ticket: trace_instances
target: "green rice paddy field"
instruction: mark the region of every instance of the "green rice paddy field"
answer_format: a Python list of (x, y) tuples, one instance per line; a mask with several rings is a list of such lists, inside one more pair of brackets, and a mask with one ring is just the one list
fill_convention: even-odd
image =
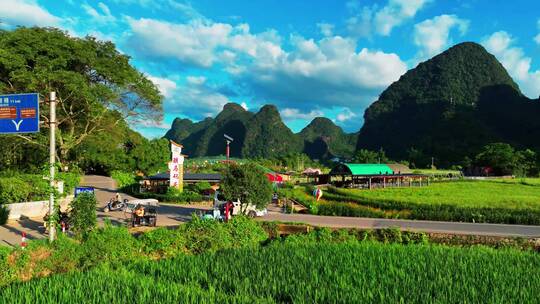
[(512, 180), (468, 181), (457, 181), (433, 183), (426, 187), (411, 187), (378, 189), (372, 190), (339, 189), (338, 192), (357, 199), (398, 202), (402, 203), (440, 205), (455, 205), (459, 207), (471, 207), (480, 208), (484, 207), (493, 208), (524, 209), (540, 210), (540, 179), (514, 179)]
[(440, 246), (367, 243), (276, 244), (264, 248), (228, 250), (194, 256), (186, 255), (159, 261), (142, 261), (114, 267), (99, 267), (88, 272), (59, 275), (6, 286), (0, 289), (0, 303), (243, 303), (539, 303), (538, 291), (540, 287), (540, 257), (537, 253), (514, 250), (497, 250), (481, 247), (464, 248)]

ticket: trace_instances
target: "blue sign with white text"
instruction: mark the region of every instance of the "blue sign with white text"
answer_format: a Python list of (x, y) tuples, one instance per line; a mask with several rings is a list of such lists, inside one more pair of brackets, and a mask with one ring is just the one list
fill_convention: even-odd
[(38, 93), (29, 93), (27, 94), (22, 94), (0, 95), (0, 134), (29, 133), (39, 132), (39, 116)]
[(75, 197), (76, 197), (81, 193), (94, 193), (94, 188), (92, 187), (76, 187), (75, 190)]

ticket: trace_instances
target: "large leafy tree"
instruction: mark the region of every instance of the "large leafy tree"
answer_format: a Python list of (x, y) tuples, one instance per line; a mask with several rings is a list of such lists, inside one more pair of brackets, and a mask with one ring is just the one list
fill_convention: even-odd
[[(44, 102), (50, 90), (57, 92), (58, 158), (64, 163), (72, 150), (79, 146), (89, 137), (100, 132), (108, 132), (125, 120), (149, 119), (158, 120), (162, 116), (162, 98), (156, 86), (143, 74), (130, 65), (128, 56), (120, 53), (112, 42), (99, 41), (92, 37), (80, 38), (71, 37), (65, 32), (51, 28), (22, 28), (11, 31), (0, 31), (0, 92), (4, 94), (27, 92), (38, 92)], [(32, 135), (17, 135), (18, 139), (40, 147), (47, 147), (47, 136), (49, 125), (49, 106), (43, 102), (40, 107), (41, 133)], [(12, 137), (10, 142), (17, 142)]]
[(253, 163), (248, 163), (241, 165), (236, 165), (232, 164), (227, 170), (220, 188), (221, 188), (225, 197), (229, 200), (234, 200), (239, 199), (244, 209), (250, 204), (256, 205), (259, 208), (265, 208), (270, 201), (273, 192), (272, 187), (261, 167)]
[(488, 166), (493, 168), (497, 174), (514, 174), (520, 176), (524, 176), (533, 174), (537, 172), (537, 157), (535, 152), (528, 149), (521, 151), (517, 151), (510, 145), (506, 143), (493, 143), (485, 146), (482, 150), (476, 157), (476, 164), (482, 166)]

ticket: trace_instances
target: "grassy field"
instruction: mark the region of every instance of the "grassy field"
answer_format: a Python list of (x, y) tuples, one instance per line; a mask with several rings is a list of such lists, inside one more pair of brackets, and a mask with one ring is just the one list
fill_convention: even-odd
[(480, 207), (540, 210), (540, 179), (526, 179), (524, 180), (517, 179), (513, 180), (475, 181), (459, 181), (434, 183), (427, 187), (399, 188), (394, 188), (367, 190), (340, 189), (339, 192), (355, 198), (372, 200), (389, 201), (414, 204), (436, 204), (455, 205), (461, 207)]
[(540, 179), (517, 179), (515, 180), (493, 180), (485, 181), (463, 180), (448, 182), (437, 182), (424, 187), (407, 187), (366, 190), (338, 188), (332, 187), (326, 189), (321, 200), (317, 203), (311, 194), (313, 190), (310, 186), (303, 187), (280, 189), (281, 196), (291, 198), (307, 207), (312, 214), (335, 216), (367, 217), (376, 218), (394, 218), (443, 221), (540, 225)]
[(539, 301), (537, 292), (540, 288), (540, 256), (536, 253), (513, 250), (496, 250), (480, 247), (465, 248), (437, 246), (370, 243), (331, 243), (325, 242), (306, 244), (295, 242), (279, 242), (270, 246), (256, 249), (238, 249), (194, 256), (185, 255), (157, 262), (153, 261), (136, 262), (118, 267), (99, 267), (88, 272), (62, 275), (6, 286), (0, 292), (0, 303), (147, 303), (151, 302), (168, 303), (204, 302), (265, 303), (425, 303), (431, 302), (444, 303), (531, 303)]

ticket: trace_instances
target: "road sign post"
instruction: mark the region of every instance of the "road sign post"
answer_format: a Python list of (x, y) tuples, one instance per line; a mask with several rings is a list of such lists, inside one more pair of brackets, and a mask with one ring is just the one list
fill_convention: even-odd
[(49, 209), (49, 241), (53, 242), (55, 238), (56, 231), (54, 215), (54, 188), (55, 166), (56, 147), (55, 140), (56, 118), (56, 92), (50, 92), (49, 100), (50, 106), (50, 147), (49, 151), (50, 179), (49, 178), (50, 186)]

